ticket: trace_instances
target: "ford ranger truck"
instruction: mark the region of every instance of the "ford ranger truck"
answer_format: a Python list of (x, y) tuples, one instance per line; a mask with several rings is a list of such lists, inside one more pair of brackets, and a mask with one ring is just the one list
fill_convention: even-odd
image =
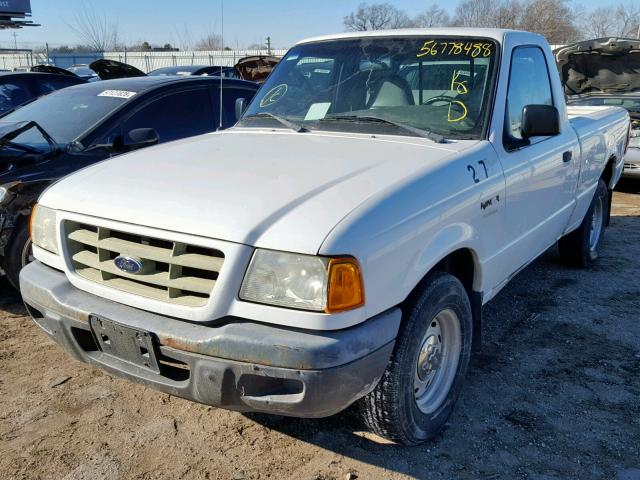
[(609, 216), (611, 191), (621, 175), (630, 119), (624, 109), (604, 107), (567, 107), (551, 49), (541, 36), (523, 32), (485, 29), (414, 29), (332, 35), (303, 41), (291, 48), (247, 107), (235, 128), (137, 151), (87, 168), (56, 183), (43, 193), (31, 221), (35, 261), (21, 271), (21, 293), (35, 322), (73, 357), (164, 392), (225, 409), (303, 417), (328, 417), (355, 403), (371, 431), (401, 444), (416, 444), (431, 438), (443, 427), (460, 393), (472, 351), (481, 344), (481, 310), (521, 269), (558, 242), (561, 257), (574, 266), (587, 266), (596, 261)]

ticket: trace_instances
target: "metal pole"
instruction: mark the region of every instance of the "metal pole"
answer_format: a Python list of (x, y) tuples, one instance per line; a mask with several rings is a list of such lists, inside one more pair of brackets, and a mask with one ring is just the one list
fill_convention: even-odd
[[(220, 94), (219, 103), (219, 129), (222, 129), (223, 123), (223, 85), (222, 74), (223, 70), (222, 65), (223, 62), (219, 62), (221, 63), (220, 70), (220, 89), (219, 96)], [(224, 0), (221, 0), (221, 47), (224, 52)]]

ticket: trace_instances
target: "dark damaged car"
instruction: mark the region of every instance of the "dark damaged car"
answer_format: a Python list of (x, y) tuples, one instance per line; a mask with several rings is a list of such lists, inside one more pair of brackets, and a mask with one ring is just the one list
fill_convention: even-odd
[[(0, 266), (13, 285), (17, 287), (19, 270), (30, 261), (30, 247), (28, 220), (32, 206), (43, 190), (53, 182), (79, 169), (110, 157), (151, 145), (185, 138), (232, 126), (236, 120), (236, 104), (248, 103), (259, 87), (253, 82), (215, 77), (143, 77), (89, 83), (64, 89), (32, 102), (0, 118)], [(220, 109), (220, 86), (222, 82), (223, 88), (223, 103)]]
[(602, 38), (579, 42), (557, 49), (554, 52), (567, 99), (567, 103), (572, 106), (616, 106), (625, 108), (630, 114), (632, 125), (625, 161), (623, 176), (640, 179), (640, 40), (621, 38)]

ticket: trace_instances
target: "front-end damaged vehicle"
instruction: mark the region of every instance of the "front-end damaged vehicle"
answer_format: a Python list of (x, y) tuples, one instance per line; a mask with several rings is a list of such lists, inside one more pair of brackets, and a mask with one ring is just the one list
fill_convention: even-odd
[(251, 99), (258, 87), (255, 83), (229, 79), (223, 79), (223, 92), (230, 106), (222, 109), (223, 117), (220, 121), (219, 92), (220, 80), (215, 78), (143, 77), (87, 83), (55, 92), (31, 103), (0, 118), (0, 270), (4, 270), (10, 283), (18, 288), (20, 269), (32, 259), (29, 237), (29, 217), (32, 207), (43, 190), (62, 177), (75, 171), (126, 152), (156, 144), (210, 132), (233, 125), (236, 119), (234, 102), (236, 98)]
[(628, 110), (631, 119), (630, 139), (627, 152), (624, 158), (624, 177), (640, 179), (640, 40), (624, 38), (610, 37), (583, 41), (556, 49), (554, 52), (569, 105), (584, 106), (616, 106)]
[(282, 59), (233, 129), (136, 152), (87, 168), (55, 184), (42, 195), (32, 220), (35, 261), (20, 272), (21, 292), (35, 323), (75, 358), (168, 393), (222, 408), (304, 417), (329, 416), (355, 403), (373, 432), (403, 444), (418, 444), (441, 431), (460, 394), (472, 351), (481, 342), (482, 308), (525, 266), (560, 240), (562, 259), (586, 267), (597, 259), (608, 217), (610, 192), (620, 177), (629, 124), (628, 112), (617, 108), (567, 109), (551, 50), (543, 37), (523, 32), (476, 29), (435, 29), (343, 34), (299, 42)]

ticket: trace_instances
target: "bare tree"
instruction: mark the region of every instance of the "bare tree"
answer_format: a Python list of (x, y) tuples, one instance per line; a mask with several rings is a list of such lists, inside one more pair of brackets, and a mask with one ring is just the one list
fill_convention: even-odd
[(412, 23), (415, 27), (427, 28), (447, 26), (450, 22), (450, 18), (446, 11), (436, 4), (432, 4), (425, 12), (416, 16)]
[(186, 24), (182, 24), (181, 26), (175, 26), (174, 36), (175, 40), (174, 43), (182, 50), (186, 51), (191, 49), (193, 43), (190, 31)]
[(115, 47), (118, 42), (118, 30), (117, 23), (110, 23), (105, 13), (97, 11), (94, 7), (89, 7), (87, 3), (83, 3), (79, 8), (74, 19), (73, 23), (68, 25), (78, 36), (82, 41), (96, 51), (105, 51)]
[(576, 15), (570, 7), (567, 0), (533, 0), (525, 3), (522, 18), (519, 27), (520, 29), (538, 33), (546, 37), (551, 44), (569, 43), (578, 39), (580, 35), (574, 21)]
[(382, 3), (369, 5), (363, 3), (358, 6), (357, 11), (345, 16), (343, 22), (346, 29), (350, 31), (364, 31), (386, 29), (396, 29), (411, 26), (412, 22), (406, 13), (388, 3)]
[(456, 26), (501, 28), (525, 30), (541, 34), (547, 38), (550, 43), (566, 43), (578, 39), (580, 35), (575, 22), (576, 14), (569, 6), (568, 0), (464, 0), (456, 9), (452, 24)]
[(618, 18), (616, 18), (616, 9), (612, 7), (599, 7), (587, 14), (582, 24), (582, 29), (585, 35), (590, 38), (599, 38), (613, 36), (613, 32), (618, 30), (617, 29)]
[(617, 16), (620, 20), (620, 24), (618, 30), (618, 36), (623, 37), (631, 37), (636, 38), (640, 32), (640, 4), (636, 3), (629, 3), (626, 5), (620, 4), (617, 9)]
[(494, 15), (494, 23), (497, 28), (512, 29), (516, 29), (521, 28), (522, 18), (524, 8), (521, 1), (517, 0), (505, 0), (500, 3)]
[(635, 38), (638, 34), (638, 28), (640, 24), (640, 6), (631, 3), (626, 5), (621, 4), (616, 7), (601, 7), (594, 10), (585, 16), (581, 24), (582, 29), (588, 38), (618, 37), (631, 37)]
[(222, 43), (222, 39), (220, 35), (216, 34), (209, 34), (197, 42), (194, 48), (196, 50), (222, 50), (223, 46)]
[(501, 0), (463, 0), (456, 8), (452, 23), (454, 26), (471, 27), (500, 27), (496, 23), (495, 13), (500, 8)]

